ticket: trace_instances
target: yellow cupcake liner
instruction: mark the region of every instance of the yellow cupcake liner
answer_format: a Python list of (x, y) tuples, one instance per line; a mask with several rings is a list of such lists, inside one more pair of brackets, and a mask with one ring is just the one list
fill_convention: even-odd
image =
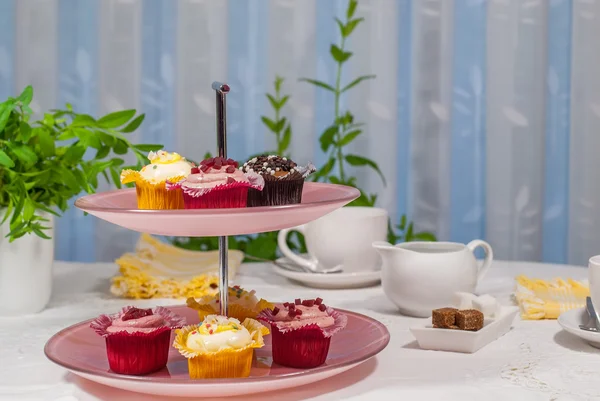
[(254, 348), (260, 348), (264, 346), (262, 324), (253, 319), (246, 319), (242, 324), (251, 334), (252, 341), (248, 346), (238, 349), (227, 349), (214, 352), (208, 352), (196, 351), (188, 348), (186, 344), (189, 333), (197, 329), (197, 325), (187, 326), (177, 330), (173, 345), (182, 355), (188, 359), (188, 363), (189, 375), (191, 379), (228, 378), (248, 377), (251, 371)]
[[(166, 188), (166, 180), (161, 182), (151, 182), (143, 178), (141, 174), (137, 171), (131, 170), (122, 170), (120, 177), (122, 184), (135, 183), (137, 196), (138, 206), (139, 209), (157, 209), (161, 210), (170, 209), (184, 209), (183, 195), (181, 189), (173, 189), (168, 191)], [(177, 182), (184, 178), (181, 175), (176, 177), (170, 177), (168, 181)]]
[[(230, 302), (228, 306), (228, 317), (235, 318), (243, 322), (246, 318), (255, 319), (260, 312), (265, 309), (273, 309), (275, 305), (261, 298), (258, 303), (252, 309)], [(186, 301), (187, 306), (197, 311), (201, 322), (206, 316), (211, 315), (219, 314), (220, 311), (216, 310), (209, 304), (201, 304), (193, 298), (188, 298)]]

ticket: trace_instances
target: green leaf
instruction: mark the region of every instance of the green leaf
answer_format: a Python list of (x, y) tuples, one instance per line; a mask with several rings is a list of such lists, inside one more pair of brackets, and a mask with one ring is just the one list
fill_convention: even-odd
[(340, 34), (342, 37), (346, 37), (345, 30), (346, 32), (346, 27), (343, 21), (342, 22), (339, 18), (335, 18), (335, 20), (339, 28)]
[(101, 140), (103, 144), (112, 148), (115, 144), (117, 140), (114, 136), (107, 134), (103, 132), (97, 132), (97, 137)]
[(264, 124), (273, 132), (278, 132), (276, 129), (276, 123), (272, 120), (269, 118), (265, 116), (262, 116), (261, 119)]
[(279, 100), (279, 107), (282, 108), (283, 108), (291, 96), (287, 95), (283, 97)]
[(8, 145), (12, 152), (22, 161), (26, 164), (33, 164), (37, 162), (38, 158), (36, 154), (29, 146), (25, 145), (16, 145), (10, 142)]
[(97, 124), (95, 119), (92, 117), (86, 114), (79, 114), (77, 115), (76, 115), (72, 123), (73, 126), (94, 126)]
[(62, 181), (71, 189), (76, 193), (80, 191), (78, 190), (81, 188), (75, 175), (70, 169), (61, 165), (57, 170), (60, 175)]
[(344, 36), (346, 37), (350, 36), (356, 27), (360, 22), (364, 21), (364, 18), (359, 18), (351, 20), (350, 20), (345, 27)]
[(337, 91), (333, 87), (321, 81), (305, 78), (300, 78), (299, 81), (304, 82), (310, 83), (314, 85), (330, 91), (335, 93)]
[(110, 171), (111, 177), (113, 182), (116, 186), (116, 187), (120, 189), (121, 188), (120, 175), (114, 167), (113, 169), (111, 166)]
[(67, 129), (61, 133), (57, 138), (57, 140), (61, 141), (64, 140), (68, 140), (76, 137), (75, 132), (72, 130), (74, 129)]
[(80, 140), (82, 146), (87, 147), (91, 147), (95, 149), (101, 149), (103, 145), (102, 146), (102, 142), (98, 136), (94, 131), (83, 128), (74, 128), (73, 130), (75, 134)]
[(350, 132), (343, 136), (338, 145), (338, 146), (342, 147), (347, 145), (352, 142), (355, 138), (363, 132), (364, 131), (359, 130), (355, 130)]
[(3, 130), (14, 108), (14, 104), (10, 104), (6, 106), (0, 115), (0, 132)]
[(377, 76), (374, 75), (365, 75), (357, 78), (344, 87), (341, 91), (342, 93), (352, 88), (357, 85), (364, 80), (373, 79)]
[(346, 52), (341, 49), (336, 45), (331, 43), (330, 52), (332, 56), (338, 63), (342, 63), (346, 61), (352, 56), (352, 52)]
[(19, 125), (20, 138), (21, 138), (23, 142), (27, 142), (31, 139), (32, 133), (32, 129), (30, 125), (26, 122), (25, 121), (21, 121)]
[(284, 117), (275, 123), (275, 132), (279, 133), (280, 132), (282, 131), (285, 126), (286, 122), (286, 118)]
[(130, 110), (126, 110), (114, 112), (100, 118), (97, 122), (100, 127), (107, 128), (116, 128), (121, 126), (126, 123), (134, 117), (136, 113), (136, 110), (132, 109)]
[(97, 159), (102, 159), (106, 157), (109, 153), (111, 148), (108, 146), (104, 146), (99, 149), (94, 158)]
[(32, 228), (33, 232), (38, 236), (44, 239), (51, 239), (51, 237), (50, 237), (43, 232), (43, 231), (38, 228)]
[(121, 140), (118, 140), (113, 148), (113, 150), (116, 154), (121, 155), (123, 155), (127, 153), (128, 151), (128, 147), (127, 143)]
[(83, 155), (85, 154), (86, 148), (82, 146), (77, 142), (69, 147), (63, 157), (63, 162), (70, 164), (76, 164), (82, 161)]
[(48, 131), (44, 129), (40, 129), (37, 133), (39, 140), (40, 149), (43, 156), (47, 158), (55, 155), (55, 143), (53, 139), (50, 135)]
[(335, 165), (335, 163), (336, 159), (332, 157), (326, 162), (324, 166), (320, 168), (317, 172), (320, 176), (327, 176), (332, 170)]
[(29, 105), (33, 97), (33, 90), (32, 86), (28, 85), (18, 97), (17, 100), (21, 101), (24, 105)]
[(398, 226), (399, 229), (403, 231), (406, 227), (407, 222), (407, 218), (406, 215), (402, 215), (400, 222), (400, 224)]
[(163, 145), (157, 144), (137, 144), (132, 146), (134, 147), (134, 148), (143, 152), (157, 151), (163, 149)]
[(339, 129), (340, 128), (336, 125), (331, 125), (333, 126), (328, 127), (321, 135), (319, 139), (322, 151), (325, 152), (334, 144), (334, 138), (337, 133), (338, 133)]
[(357, 0), (350, 0), (348, 4), (347, 12), (346, 15), (348, 20), (350, 20), (353, 16), (357, 6)]
[(373, 161), (367, 158), (361, 156), (355, 155), (350, 154), (345, 156), (345, 160), (351, 165), (356, 166), (368, 166), (374, 169), (378, 173), (382, 180), (385, 186), (386, 184), (385, 178), (378, 165)]
[(432, 242), (437, 241), (437, 240), (436, 236), (432, 233), (426, 232), (421, 232), (419, 233), (415, 233), (413, 237), (415, 239), (413, 240), (421, 241), (425, 241)]
[(4, 151), (0, 150), (0, 165), (2, 165), (6, 167), (11, 168), (15, 166), (14, 162), (12, 160)]
[(408, 226), (405, 235), (405, 241), (408, 242), (412, 241), (414, 240), (413, 235), (413, 224), (411, 221)]
[(35, 207), (34, 202), (33, 202), (28, 198), (27, 198), (24, 203), (23, 216), (24, 221), (29, 221), (33, 218), (35, 211)]
[(124, 133), (129, 133), (133, 132), (141, 125), (144, 120), (145, 116), (145, 114), (141, 114), (133, 120), (126, 126), (121, 130), (120, 131)]
[(11, 215), (11, 214), (13, 207), (13, 203), (9, 201), (9, 202), (5, 210), (5, 213), (0, 224), (1, 225), (5, 223)]
[(279, 148), (280, 152), (278, 153), (282, 154), (286, 151), (289, 146), (291, 142), (292, 133), (291, 132), (291, 126), (292, 125), (288, 124), (284, 131), (282, 140), (281, 141)]
[(280, 109), (279, 103), (272, 95), (267, 93), (266, 96), (268, 99), (273, 109), (278, 110)]
[(276, 75), (274, 83), (274, 87), (276, 92), (279, 92), (281, 88), (281, 86), (284, 80), (282, 77)]
[(344, 126), (347, 126), (353, 123), (354, 119), (354, 116), (348, 111), (346, 111), (346, 113), (340, 116), (336, 119), (336, 124)]
[(21, 214), (24, 204), (25, 197), (20, 195), (16, 203), (12, 217), (10, 221), (11, 225), (19, 220), (21, 216)]

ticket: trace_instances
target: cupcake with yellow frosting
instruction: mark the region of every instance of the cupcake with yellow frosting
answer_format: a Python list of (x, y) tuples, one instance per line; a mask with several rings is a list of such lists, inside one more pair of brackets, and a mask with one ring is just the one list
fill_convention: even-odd
[(185, 178), (190, 175), (193, 167), (192, 163), (188, 162), (185, 158), (176, 153), (170, 153), (161, 150), (157, 152), (149, 152), (148, 157), (151, 163), (143, 167), (139, 172), (134, 170), (127, 169), (122, 171), (120, 178), (122, 184), (135, 183), (139, 209), (184, 209), (183, 196), (181, 190), (166, 191), (166, 181), (176, 182)]
[(240, 323), (238, 319), (215, 315), (209, 315), (198, 325), (187, 326), (176, 331), (176, 335), (173, 345), (188, 361), (189, 375), (191, 379), (216, 378), (230, 378), (249, 377), (251, 369), (254, 349), (264, 347), (263, 335), (270, 333), (268, 329), (255, 320), (247, 319)]
[[(228, 303), (228, 313), (230, 317), (243, 321), (247, 318), (255, 319), (260, 312), (265, 309), (270, 310), (274, 308), (273, 304), (263, 299), (259, 299), (256, 295), (256, 290), (247, 291), (238, 286), (229, 287)], [(210, 315), (218, 314), (220, 310), (219, 294), (201, 297), (197, 300), (194, 298), (188, 298), (187, 303), (188, 307), (197, 310), (201, 320)]]

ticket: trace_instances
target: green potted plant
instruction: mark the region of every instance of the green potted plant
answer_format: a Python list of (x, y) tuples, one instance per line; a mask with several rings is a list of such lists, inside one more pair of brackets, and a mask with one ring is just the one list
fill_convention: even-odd
[(92, 193), (97, 189), (100, 176), (120, 187), (119, 174), (125, 162), (121, 155), (133, 153), (138, 165), (142, 164), (148, 151), (161, 149), (162, 145), (133, 145), (126, 136), (137, 129), (144, 119), (144, 115), (137, 115), (135, 110), (118, 111), (97, 119), (85, 114), (77, 114), (68, 103), (65, 110), (52, 110), (44, 114), (41, 120), (32, 121), (33, 112), (29, 106), (33, 96), (33, 89), (29, 85), (18, 97), (9, 99), (0, 104), (0, 315), (15, 315), (38, 312), (44, 308), (49, 300), (51, 292), (53, 252), (53, 218), (68, 209), (68, 201), (82, 192)]

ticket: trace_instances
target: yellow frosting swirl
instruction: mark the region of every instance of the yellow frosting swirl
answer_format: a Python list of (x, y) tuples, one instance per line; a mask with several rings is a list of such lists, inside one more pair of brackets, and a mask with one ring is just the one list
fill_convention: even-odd
[(156, 152), (150, 151), (148, 155), (148, 159), (150, 160), (151, 164), (168, 164), (176, 162), (184, 159), (182, 156), (175, 152), (171, 153), (167, 152), (163, 150), (160, 150)]
[(240, 349), (249, 346), (253, 340), (251, 335), (247, 328), (242, 325), (237, 319), (214, 315), (208, 315), (205, 319), (196, 329), (188, 334), (186, 345), (190, 350), (197, 352), (215, 352), (227, 349)]

